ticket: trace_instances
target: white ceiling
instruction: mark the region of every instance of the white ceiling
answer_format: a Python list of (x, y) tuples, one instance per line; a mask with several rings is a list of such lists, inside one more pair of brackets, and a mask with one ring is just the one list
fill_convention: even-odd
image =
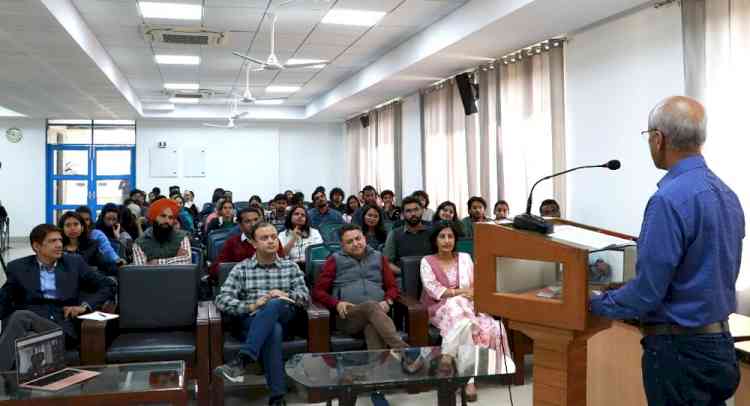
[[(331, 64), (322, 69), (254, 73), (250, 81), (254, 95), (264, 97), (268, 84), (301, 86), (282, 107), (250, 107), (250, 117), (261, 119), (309, 119), (319, 121), (339, 121), (393, 98), (407, 95), (449, 75), (543, 39), (573, 31), (642, 4), (645, 0), (329, 0), (301, 0), (280, 9), (278, 0), (159, 0), (204, 5), (203, 25), (211, 30), (231, 32), (230, 45), (225, 48), (153, 45), (142, 38), (142, 20), (135, 0), (0, 0), (0, 90), (0, 105), (33, 117), (136, 118), (140, 116), (184, 118), (224, 117), (226, 98), (216, 97), (199, 105), (180, 105), (173, 113), (144, 112), (140, 106), (167, 101), (162, 89), (165, 82), (198, 82), (203, 87), (225, 92), (240, 91), (243, 85), (242, 60), (230, 54), (233, 49), (263, 60), (269, 55), (269, 10), (278, 14), (277, 53), (282, 63), (289, 58), (330, 59)], [(329, 8), (349, 8), (385, 11), (389, 14), (377, 25), (370, 28), (319, 24)], [(202, 64), (193, 67), (155, 64), (154, 53), (193, 54), (202, 56)], [(175, 21), (148, 21), (149, 25), (168, 26)]]

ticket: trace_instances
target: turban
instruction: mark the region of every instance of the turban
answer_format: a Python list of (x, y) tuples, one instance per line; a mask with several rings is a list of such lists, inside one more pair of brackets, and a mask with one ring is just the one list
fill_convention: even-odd
[(172, 212), (175, 217), (179, 215), (179, 211), (180, 209), (176, 202), (170, 199), (163, 198), (158, 200), (151, 203), (148, 210), (148, 219), (153, 222), (160, 215), (167, 209), (171, 209)]

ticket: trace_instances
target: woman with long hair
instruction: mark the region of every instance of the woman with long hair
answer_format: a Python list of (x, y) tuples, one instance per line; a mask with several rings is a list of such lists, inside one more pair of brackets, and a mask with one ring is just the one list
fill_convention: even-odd
[(360, 201), (356, 195), (352, 195), (347, 198), (346, 203), (345, 210), (342, 217), (346, 223), (351, 223), (353, 219), (354, 214), (361, 206)]
[(218, 201), (217, 207), (218, 209), (216, 217), (211, 220), (207, 227), (207, 234), (215, 230), (230, 228), (233, 228), (236, 224), (234, 220), (234, 206), (231, 201), (222, 199)]
[(365, 205), (362, 210), (362, 231), (366, 238), (368, 245), (374, 249), (379, 250), (380, 248), (385, 242), (387, 238), (387, 233), (385, 229), (384, 220), (378, 207), (370, 205)]
[(288, 213), (285, 224), (285, 230), (278, 236), (283, 246), (288, 258), (298, 264), (303, 271), (305, 268), (305, 252), (307, 247), (311, 245), (323, 243), (322, 237), (318, 230), (310, 226), (309, 217), (306, 210), (303, 206), (295, 206)]
[[(508, 365), (508, 370), (513, 362), (509, 351), (506, 332), (502, 323), (488, 315), (476, 312), (473, 299), (474, 291), (474, 265), (470, 254), (456, 252), (456, 245), (458, 230), (455, 222), (440, 222), (433, 226), (430, 238), (433, 254), (425, 257), (421, 261), (420, 275), (423, 285), (422, 302), (428, 310), (431, 324), (438, 328), (443, 339), (442, 350), (444, 358), (441, 362), (447, 367), (451, 365), (460, 348), (464, 346), (478, 346), (494, 349), (500, 358), (498, 365)], [(471, 379), (466, 389), (468, 399), (474, 402), (477, 398), (476, 387)]]
[(432, 218), (432, 223), (435, 224), (446, 221), (455, 223), (454, 225), (459, 233), (458, 238), (462, 237), (464, 234), (462, 225), (459, 220), (457, 212), (457, 207), (453, 202), (449, 201), (444, 201), (438, 206), (436, 211)]
[(98, 269), (108, 275), (115, 275), (117, 271), (117, 264), (106, 261), (103, 255), (99, 252), (99, 248), (96, 240), (89, 238), (90, 231), (86, 222), (80, 214), (72, 211), (68, 211), (62, 215), (58, 222), (58, 227), (62, 230), (63, 248), (66, 254), (76, 255), (80, 255), (87, 264)]

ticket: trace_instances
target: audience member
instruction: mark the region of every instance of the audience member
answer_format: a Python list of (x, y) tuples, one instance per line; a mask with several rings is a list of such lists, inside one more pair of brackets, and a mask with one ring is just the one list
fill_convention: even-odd
[(113, 248), (107, 236), (101, 231), (94, 228), (91, 211), (87, 206), (80, 206), (75, 210), (80, 216), (86, 226), (87, 237), (94, 242), (101, 255), (102, 261), (107, 264), (112, 264), (123, 265), (126, 263), (124, 259), (120, 258)]
[(292, 207), (301, 206), (307, 208), (307, 204), (304, 200), (304, 194), (301, 192), (298, 192), (294, 193), (290, 202), (289, 201), (289, 206)]
[(228, 200), (220, 200), (217, 206), (219, 210), (216, 217), (211, 220), (207, 227), (207, 234), (208, 234), (215, 230), (224, 229), (230, 229), (236, 226), (234, 219), (234, 206), (232, 202)]
[(539, 209), (541, 217), (561, 217), (561, 213), (559, 204), (553, 199), (545, 199), (541, 204)]
[(191, 254), (190, 239), (186, 232), (180, 230), (176, 230), (174, 226), (179, 209), (176, 203), (169, 199), (160, 199), (149, 206), (148, 218), (152, 226), (142, 234), (135, 242), (133, 247), (134, 265), (158, 265), (181, 264), (191, 264)]
[(144, 191), (137, 189), (132, 189), (129, 195), (130, 197), (139, 208), (139, 212), (135, 215), (138, 217), (144, 216), (147, 207), (146, 200), (146, 195)]
[(287, 203), (291, 203), (292, 199), (293, 199), (294, 193), (292, 190), (286, 190), (284, 193), (286, 197)]
[(387, 238), (387, 234), (383, 218), (381, 215), (381, 210), (375, 206), (365, 205), (362, 210), (363, 216), (363, 225), (361, 229), (367, 240), (367, 244), (372, 248), (380, 251)]
[(233, 195), (232, 191), (228, 190), (225, 190), (224, 193), (224, 197), (223, 197), (225, 201), (233, 202)]
[(340, 213), (345, 213), (346, 209), (346, 205), (344, 202), (345, 195), (343, 189), (336, 187), (330, 190), (329, 196), (330, 206), (332, 209), (336, 210)]
[(194, 201), (195, 197), (193, 192), (189, 190), (185, 190), (183, 193), (183, 197), (184, 205), (187, 209), (191, 215), (194, 220), (198, 218), (199, 214), (199, 210)]
[[(335, 312), (337, 316), (336, 324), (337, 328), (351, 335), (364, 333), (366, 343), (368, 350), (391, 348), (408, 348), (408, 344), (403, 341), (388, 313), (393, 303), (399, 297), (399, 291), (387, 259), (379, 252), (369, 247), (361, 228), (354, 224), (348, 224), (339, 229), (342, 252), (336, 252), (326, 261), (312, 292), (313, 299)], [(376, 392), (371, 395), (373, 405), (388, 404), (382, 393)], [(364, 206), (377, 212), (376, 208), (370, 205)]]
[[(218, 279), (219, 263), (240, 262), (255, 255), (256, 249), (252, 243), (252, 239), (250, 234), (252, 227), (263, 219), (262, 211), (255, 207), (241, 209), (238, 215), (239, 226), (241, 233), (230, 237), (225, 242), (219, 254), (209, 269), (209, 273), (214, 279)], [(277, 254), (281, 257), (285, 256), (283, 246), (279, 242)]]
[(486, 210), (486, 202), (482, 197), (474, 196), (468, 200), (467, 205), (469, 215), (462, 220), (462, 225), (463, 237), (471, 239), (474, 234), (474, 224), (480, 222), (484, 222), (488, 221), (485, 214)]
[(311, 245), (323, 243), (322, 237), (317, 229), (311, 228), (309, 218), (304, 207), (300, 206), (296, 206), (288, 213), (285, 225), (285, 231), (280, 234), (279, 238), (288, 257), (298, 265), (303, 270), (305, 270), (305, 252), (307, 247)]
[(121, 226), (120, 215), (121, 209), (113, 203), (108, 203), (102, 207), (99, 217), (96, 223), (96, 229), (103, 232), (110, 242), (115, 242), (123, 248), (132, 245), (133, 237)]
[[(421, 261), (421, 276), (423, 288), (421, 301), (428, 309), (430, 316), (430, 323), (439, 328), (443, 339), (441, 349), (445, 357), (441, 362), (453, 363), (460, 347), (467, 345), (491, 348), (506, 357), (506, 362), (511, 363), (506, 331), (501, 322), (486, 314), (476, 313), (473, 299), (474, 289), (474, 264), (469, 254), (456, 252), (458, 231), (454, 222), (435, 224), (430, 236), (430, 242), (433, 254), (425, 257)], [(472, 379), (466, 387), (468, 401), (476, 401), (477, 396), (476, 389)]]
[(97, 241), (91, 239), (87, 224), (78, 213), (70, 211), (63, 214), (58, 222), (58, 228), (62, 230), (63, 246), (64, 253), (80, 256), (84, 261), (88, 265), (96, 268), (103, 273), (109, 275), (115, 275), (117, 270), (117, 264), (106, 260), (99, 250)]
[(396, 275), (400, 275), (401, 271), (400, 266), (400, 258), (408, 256), (421, 256), (430, 254), (431, 250), (429, 239), (429, 228), (422, 220), (423, 216), (421, 204), (415, 197), (411, 196), (404, 199), (402, 203), (404, 220), (404, 226), (393, 229), (388, 235), (383, 252), (385, 256), (390, 260), (392, 269)]
[(119, 218), (121, 229), (128, 233), (132, 238), (134, 240), (138, 238), (143, 233), (142, 227), (142, 223), (143, 217), (138, 217), (130, 210), (129, 206), (124, 205), (120, 207)]
[(263, 209), (263, 203), (261, 198), (257, 195), (252, 195), (254, 196), (251, 196), (248, 202), (250, 206), (259, 208)]
[(169, 197), (179, 206), (179, 216), (180, 222), (182, 229), (191, 234), (194, 230), (194, 220), (188, 209), (186, 207), (182, 195), (177, 193)]
[(494, 212), (495, 220), (498, 221), (508, 219), (509, 213), (509, 205), (507, 201), (503, 200), (498, 200), (495, 205), (493, 212)]
[(274, 198), (271, 203), (271, 211), (267, 217), (267, 221), (273, 225), (278, 229), (283, 228), (286, 221), (287, 213), (287, 207), (288, 203), (287, 198), (285, 194), (277, 194)]
[(361, 204), (359, 199), (354, 195), (352, 195), (347, 198), (346, 203), (346, 207), (344, 215), (342, 217), (346, 223), (351, 223), (353, 219), (354, 214), (360, 209)]
[(269, 405), (276, 406), (285, 405), (284, 397), (287, 391), (282, 350), (282, 341), (286, 331), (294, 320), (299, 309), (307, 307), (309, 303), (309, 293), (304, 280), (304, 275), (294, 262), (280, 258), (276, 254), (278, 250), (278, 240), (276, 228), (269, 223), (259, 222), (252, 228), (250, 234), (251, 242), (256, 249), (256, 255), (237, 264), (228, 276), (215, 300), (218, 309), (239, 319), (245, 337), (239, 337), (244, 343), (237, 357), (217, 369), (226, 379), (235, 380), (252, 370), (262, 363), (270, 393)]
[(423, 213), (422, 220), (426, 222), (431, 222), (434, 216), (434, 212), (429, 207), (430, 202), (428, 194), (425, 191), (420, 190), (413, 192), (413, 196), (418, 199), (423, 209)]
[(380, 196), (383, 203), (383, 210), (385, 217), (385, 222), (397, 223), (401, 221), (401, 208), (394, 203), (395, 195), (393, 191), (389, 190), (385, 190), (381, 192)]
[(341, 213), (335, 210), (330, 208), (324, 190), (318, 190), (312, 194), (313, 203), (313, 207), (308, 210), (308, 214), (310, 218), (310, 223), (312, 227), (317, 228), (322, 224), (329, 223), (339, 224), (344, 222)]
[[(378, 201), (379, 197), (377, 190), (371, 185), (368, 185), (363, 188), (362, 193), (364, 198), (363, 205), (368, 205), (376, 208), (379, 210), (381, 217), (385, 218), (385, 215)], [(363, 207), (360, 207), (354, 214), (351, 222), (356, 224), (361, 227), (364, 225), (363, 216)]]
[[(52, 225), (42, 224), (33, 228), (30, 234), (30, 243), (35, 254), (9, 262), (6, 271), (6, 281), (0, 290), (0, 319), (4, 320), (15, 312), (28, 310), (45, 319), (53, 322), (63, 329), (67, 349), (78, 347), (80, 326), (77, 316), (98, 308), (114, 298), (114, 282), (102, 274), (90, 269), (79, 255), (63, 255), (63, 241), (62, 230)], [(10, 351), (8, 347), (14, 345), (11, 340), (3, 339), (4, 347), (0, 349), (4, 357)], [(83, 301), (79, 293), (83, 291), (94, 292)], [(3, 323), (4, 329), (8, 323)]]
[(149, 203), (152, 203), (157, 200), (161, 195), (161, 191), (159, 187), (153, 187), (151, 191), (150, 193), (149, 191), (148, 197)]
[(460, 237), (464, 237), (463, 228), (461, 222), (458, 218), (457, 207), (453, 202), (449, 201), (443, 201), (437, 208), (432, 220), (433, 225), (438, 223), (447, 221), (455, 223), (456, 226), (460, 233)]

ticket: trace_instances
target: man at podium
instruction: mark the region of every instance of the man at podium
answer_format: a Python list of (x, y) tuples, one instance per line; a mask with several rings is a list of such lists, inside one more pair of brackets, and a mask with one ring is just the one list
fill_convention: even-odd
[(641, 342), (643, 347), (642, 367), (645, 392), (650, 405), (721, 405), (732, 396), (739, 383), (739, 370), (727, 321), (729, 314), (736, 310), (735, 284), (739, 271), (745, 226), (743, 210), (735, 193), (708, 168), (701, 152), (706, 136), (706, 114), (703, 106), (696, 100), (686, 97), (670, 97), (659, 103), (650, 113), (645, 132), (655, 167), (668, 171), (658, 184), (658, 189), (647, 204), (638, 242), (638, 256), (635, 278), (618, 290), (606, 292), (590, 301), (591, 313), (613, 319), (639, 319), (644, 337)]

